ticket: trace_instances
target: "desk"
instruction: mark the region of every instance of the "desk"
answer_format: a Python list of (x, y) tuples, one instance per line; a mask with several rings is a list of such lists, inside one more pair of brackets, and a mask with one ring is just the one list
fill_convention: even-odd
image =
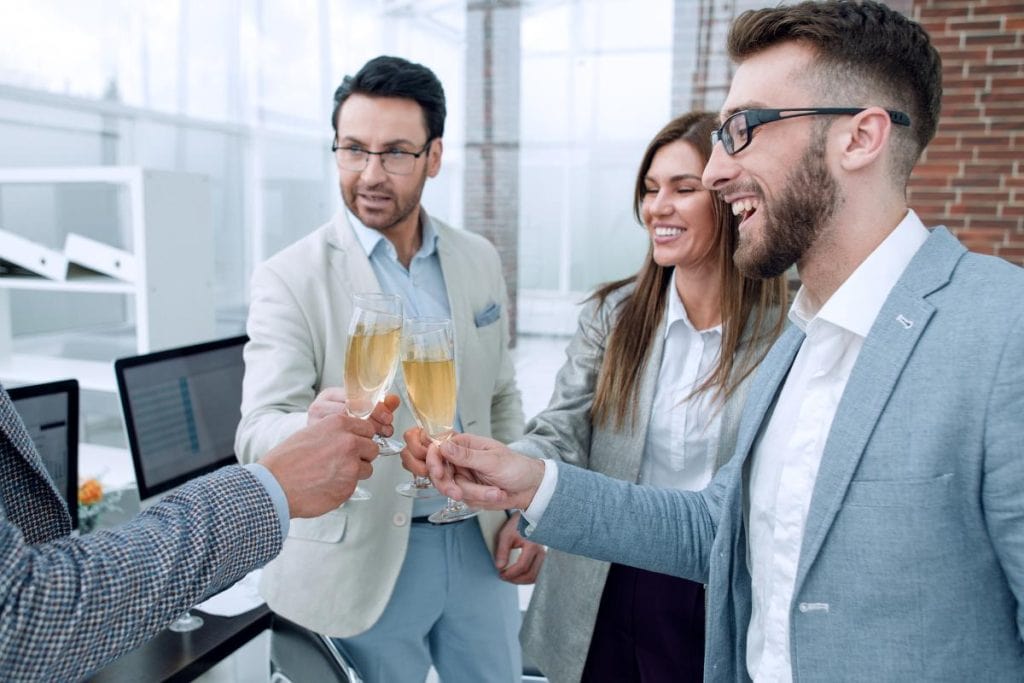
[(165, 629), (149, 641), (130, 651), (101, 670), (88, 680), (94, 683), (146, 683), (190, 681), (202, 674), (272, 625), (272, 613), (265, 604), (235, 617), (213, 616), (194, 609), (205, 621), (200, 629), (186, 633), (175, 633)]

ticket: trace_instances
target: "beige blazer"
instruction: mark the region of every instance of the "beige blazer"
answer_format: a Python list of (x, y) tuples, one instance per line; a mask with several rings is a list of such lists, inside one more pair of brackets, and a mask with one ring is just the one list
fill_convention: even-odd
[[(306, 423), (308, 406), (323, 387), (342, 386), (352, 293), (380, 290), (375, 274), (343, 211), (333, 220), (260, 265), (252, 276), (241, 420), (236, 439), (236, 452), (242, 462), (252, 462)], [(281, 555), (264, 569), (260, 592), (274, 611), (308, 628), (333, 637), (349, 637), (365, 631), (377, 621), (389, 599), (406, 553), (413, 499), (398, 495), (393, 488), (410, 477), (397, 457), (379, 457), (374, 464), (374, 475), (362, 485), (373, 494), (372, 500), (349, 503), (317, 519), (293, 520)], [(464, 431), (511, 442), (522, 434), (523, 414), (509, 347), (507, 292), (497, 251), (485, 238), (432, 220), (438, 235), (437, 246), (455, 328), (458, 404)], [(485, 541), (493, 552), (495, 535), (506, 517), (502, 512), (482, 514), (479, 518)], [(396, 435), (416, 423), (404, 404), (395, 416)], [(486, 315), (498, 305), (500, 316)], [(405, 392), (398, 377), (395, 390)]]
[[(637, 482), (664, 348), (665, 318), (653, 336), (650, 358), (643, 369), (636, 397), (636, 425), (619, 430), (591, 425), (590, 411), (606, 344), (619, 305), (633, 292), (633, 284), (612, 292), (600, 307), (591, 299), (580, 314), (577, 333), (566, 350), (567, 360), (557, 375), (554, 393), (547, 408), (529, 421), (525, 438), (510, 445), (512, 449), (538, 457), (552, 458), (629, 482)], [(610, 563), (550, 549), (540, 572), (521, 633), (522, 648), (552, 683), (570, 683), (579, 681), (583, 671)], [(723, 407), (715, 471), (721, 467), (734, 451), (740, 413), (749, 385), (749, 376), (735, 391)], [(746, 339), (750, 339), (752, 330), (747, 330)]]

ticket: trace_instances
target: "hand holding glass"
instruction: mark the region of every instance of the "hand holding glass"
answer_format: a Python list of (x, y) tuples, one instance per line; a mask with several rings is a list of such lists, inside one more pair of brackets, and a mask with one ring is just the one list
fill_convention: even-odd
[[(383, 398), (393, 379), (396, 369), (402, 325), (402, 306), (400, 296), (376, 293), (353, 295), (354, 307), (349, 327), (345, 366), (345, 385), (347, 400), (347, 411), (353, 416), (365, 419), (371, 414), (373, 409)], [(375, 435), (374, 439), (380, 448), (380, 455), (392, 455), (401, 452), (401, 443)], [(371, 497), (368, 491), (358, 486), (349, 500), (365, 500)]]
[[(439, 442), (451, 436), (454, 427), (457, 399), (454, 345), (454, 334), (451, 320), (423, 318), (408, 321), (403, 332), (401, 357), (403, 374), (410, 405), (418, 423), (433, 441)], [(429, 516), (431, 523), (447, 523), (474, 516), (479, 512), (449, 497), (445, 507)], [(429, 478), (414, 478), (407, 489), (422, 489), (429, 485)]]

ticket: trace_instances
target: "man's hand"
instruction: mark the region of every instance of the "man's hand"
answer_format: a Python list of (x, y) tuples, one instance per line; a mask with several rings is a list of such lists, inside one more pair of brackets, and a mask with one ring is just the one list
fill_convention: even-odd
[(432, 441), (424, 430), (417, 426), (406, 430), (403, 436), (406, 444), (401, 453), (403, 467), (417, 477), (428, 477), (426, 458), (427, 451)]
[[(531, 584), (535, 582), (545, 557), (545, 550), (542, 545), (528, 541), (522, 537), (518, 530), (520, 513), (516, 512), (507, 520), (498, 533), (495, 563), (499, 571), (500, 578), (512, 584)], [(509, 561), (515, 549), (520, 549), (518, 556), (514, 561)]]
[(307, 425), (312, 425), (330, 415), (347, 415), (347, 395), (344, 387), (328, 387), (318, 394), (307, 410)]
[(363, 420), (343, 414), (326, 415), (311, 425), (297, 432), (266, 454), (260, 461), (271, 472), (283, 489), (287, 498), (291, 517), (315, 517), (326, 513), (348, 500), (359, 480), (369, 478), (373, 471), (371, 463), (377, 456), (379, 448), (372, 438), (375, 432), (389, 437), (393, 432), (392, 423), (394, 410), (399, 406), (398, 396), (388, 395), (374, 410), (369, 419)]
[(464, 501), (471, 506), (486, 509), (527, 509), (544, 475), (544, 461), (516, 453), (497, 441), (476, 435), (457, 434), (438, 445), (433, 443), (428, 449), (426, 462), (432, 482), (440, 492), (454, 499)]

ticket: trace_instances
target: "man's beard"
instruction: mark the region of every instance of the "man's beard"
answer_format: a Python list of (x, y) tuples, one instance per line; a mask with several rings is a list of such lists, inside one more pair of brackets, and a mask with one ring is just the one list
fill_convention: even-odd
[[(353, 190), (351, 197), (343, 188), (342, 196), (346, 206), (366, 227), (384, 232), (405, 220), (418, 207), (427, 176), (425, 169), (415, 191), (402, 196), (391, 190), (380, 192), (391, 197), (393, 205), (392, 210), (387, 212), (377, 211), (370, 212), (360, 208), (357, 201), (358, 188)], [(363, 188), (372, 192), (374, 188)]]
[(825, 130), (813, 136), (804, 153), (787, 179), (786, 186), (777, 200), (770, 205), (761, 191), (762, 203), (758, 211), (763, 211), (763, 227), (759, 241), (750, 234), (741, 237), (733, 259), (741, 273), (749, 277), (764, 279), (779, 276), (805, 255), (842, 203), (838, 185), (825, 164), (822, 152), (825, 142)]

